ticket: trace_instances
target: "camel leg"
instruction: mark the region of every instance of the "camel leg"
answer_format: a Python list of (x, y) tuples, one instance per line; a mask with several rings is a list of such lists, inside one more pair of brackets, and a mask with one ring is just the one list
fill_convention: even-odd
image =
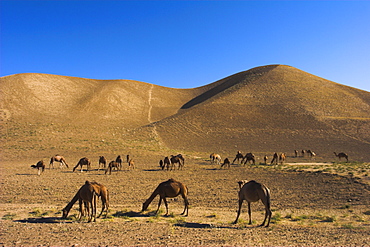
[(238, 221), (240, 215), (243, 202), (243, 200), (239, 200), (239, 208), (237, 214), (236, 221), (235, 219), (234, 223), (235, 225)]
[(155, 214), (157, 214), (160, 208), (161, 203), (162, 199), (161, 197), (160, 197), (157, 210), (156, 210)]
[(248, 202), (248, 210), (249, 220), (249, 224), (252, 224), (251, 215), (251, 204), (252, 203)]
[(270, 226), (269, 225), (272, 213), (270, 209), (267, 207), (265, 207), (265, 217), (263, 223), (259, 226), (264, 226), (266, 221), (267, 218), (267, 222), (266, 227)]
[(166, 208), (166, 212), (165, 216), (169, 215), (168, 214), (168, 204), (165, 197), (163, 197), (163, 200)]
[(181, 215), (188, 216), (188, 207), (189, 203), (186, 197), (183, 197), (184, 201), (184, 210), (181, 214)]

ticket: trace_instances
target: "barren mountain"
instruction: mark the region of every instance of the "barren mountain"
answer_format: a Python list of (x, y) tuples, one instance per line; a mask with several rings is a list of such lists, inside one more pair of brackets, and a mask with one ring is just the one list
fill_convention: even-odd
[[(370, 160), (370, 93), (335, 83), (291, 67), (280, 65), (271, 65), (256, 68), (236, 74), (202, 87), (191, 89), (174, 89), (136, 81), (122, 80), (95, 80), (43, 74), (19, 74), (0, 78), (2, 123), (4, 132), (6, 155), (11, 153), (18, 141), (23, 142), (22, 146), (28, 151), (53, 149), (64, 150), (73, 148), (67, 143), (80, 144), (84, 147), (83, 151), (105, 148), (95, 144), (101, 140), (111, 140), (110, 149), (115, 145), (131, 146), (127, 141), (137, 139), (155, 142), (157, 146), (186, 151), (222, 152), (233, 153), (237, 150), (260, 152), (291, 152), (295, 149), (312, 149), (320, 155), (332, 156), (333, 151), (346, 151), (359, 160)], [(87, 147), (83, 142), (90, 143)]]

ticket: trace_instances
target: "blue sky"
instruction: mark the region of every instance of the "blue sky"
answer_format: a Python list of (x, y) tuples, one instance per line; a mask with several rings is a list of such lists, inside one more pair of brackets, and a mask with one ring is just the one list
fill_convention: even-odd
[(54, 74), (95, 79), (131, 79), (174, 88), (190, 88), (205, 85), (233, 74), (259, 66), (273, 64), (286, 64), (335, 82), (370, 91), (370, 1), (70, 1), (34, 1), (0, 0), (1, 35), (0, 52), (0, 76), (29, 72)]

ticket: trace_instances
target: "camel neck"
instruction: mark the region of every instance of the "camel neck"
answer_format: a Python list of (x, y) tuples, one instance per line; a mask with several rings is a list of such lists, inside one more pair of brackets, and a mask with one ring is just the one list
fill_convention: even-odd
[(65, 209), (68, 213), (72, 207), (79, 198), (79, 192), (77, 192), (75, 196), (73, 198), (67, 205), (65, 208)]

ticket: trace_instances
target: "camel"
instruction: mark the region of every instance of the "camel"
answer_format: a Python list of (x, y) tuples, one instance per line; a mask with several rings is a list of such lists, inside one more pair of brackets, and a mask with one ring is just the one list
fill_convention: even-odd
[(179, 196), (177, 195), (181, 195), (184, 200), (184, 206), (185, 204), (184, 210), (181, 214), (181, 215), (188, 216), (188, 209), (189, 203), (187, 198), (188, 190), (186, 186), (182, 183), (171, 178), (172, 179), (170, 179), (159, 184), (158, 186), (151, 195), (143, 204), (142, 208), (142, 212), (146, 210), (155, 197), (158, 195), (160, 196), (158, 207), (155, 213), (156, 215), (159, 210), (161, 203), (162, 199), (164, 203), (166, 208), (166, 212), (165, 216), (169, 215), (168, 214), (168, 205), (166, 200), (167, 196), (169, 198), (173, 198)]
[(302, 149), (301, 152), (302, 157), (304, 157), (306, 152), (307, 151)]
[(116, 162), (119, 164), (119, 170), (123, 169), (122, 168), (122, 163), (123, 161), (120, 155), (118, 155), (115, 161)]
[(346, 153), (342, 152), (338, 153), (338, 155), (335, 151), (334, 154), (334, 155), (339, 158), (340, 161), (341, 158), (345, 158), (348, 163), (349, 159), (348, 161), (348, 155)]
[(294, 153), (295, 157), (298, 157), (298, 150), (294, 150)]
[[(96, 219), (96, 199), (97, 193), (95, 190), (94, 186), (88, 181), (86, 181), (84, 185), (81, 187), (73, 198), (62, 211), (63, 213), (62, 218), (66, 218), (67, 217), (70, 210), (77, 200), (79, 200), (79, 220), (81, 220), (81, 218), (84, 214), (83, 205), (86, 205), (86, 207), (88, 214), (88, 222), (94, 221), (95, 223)], [(90, 205), (91, 207), (91, 213), (90, 210)]]
[(99, 161), (98, 170), (100, 170), (100, 168), (101, 164), (103, 168), (106, 169), (106, 165), (107, 161), (105, 157), (103, 156), (99, 156)]
[(42, 175), (40, 174), (43, 173), (45, 168), (45, 164), (44, 164), (43, 160), (39, 160), (41, 161), (38, 161), (36, 165), (31, 165), (32, 168), (37, 168), (38, 170), (38, 175)]
[(273, 158), (270, 164), (271, 164), (271, 165), (275, 163), (277, 166), (278, 162), (278, 154), (276, 152), (273, 154)]
[(181, 163), (181, 159), (180, 157), (171, 155), (170, 161), (171, 165), (171, 169), (170, 170), (174, 169), (175, 171), (175, 165), (176, 163), (180, 164), (178, 166), (178, 170), (182, 169), (184, 165), (185, 164)]
[(171, 162), (168, 156), (166, 156), (163, 161), (164, 165), (163, 163), (163, 168), (162, 168), (163, 170), (165, 166), (167, 168), (167, 172), (168, 171), (171, 165)]
[(266, 154), (264, 157), (264, 164), (267, 165), (268, 156)]
[(129, 162), (130, 158), (129, 154), (127, 155), (126, 156), (126, 162)]
[(240, 151), (237, 151), (236, 157), (234, 159), (232, 163), (233, 165), (237, 159), (238, 163), (239, 163), (239, 159), (243, 160), (244, 156), (243, 155)]
[(109, 170), (109, 175), (110, 175), (113, 168), (115, 168), (118, 172), (119, 168), (119, 163), (115, 161), (111, 161), (108, 166), (106, 170), (105, 169), (105, 173), (106, 175)]
[(255, 156), (251, 153), (247, 153), (242, 160), (241, 162), (242, 164), (245, 159), (244, 165), (248, 163), (246, 162), (252, 161), (252, 164), (255, 165)]
[(226, 167), (230, 168), (230, 162), (228, 158), (225, 158), (223, 164), (221, 165), (221, 169), (224, 165), (226, 169)]
[(91, 182), (92, 187), (93, 186), (96, 193), (99, 198), (100, 196), (102, 203), (102, 209), (99, 215), (98, 214), (98, 219), (103, 213), (105, 209), (106, 211), (106, 213), (104, 218), (107, 218), (108, 211), (109, 205), (109, 193), (107, 187), (102, 184), (100, 184), (96, 182)]
[(210, 155), (211, 164), (216, 163), (218, 165), (222, 164), (221, 163), (222, 158), (221, 157), (219, 154), (213, 153)]
[(177, 154), (176, 157), (178, 157), (182, 162), (182, 166), (186, 165), (185, 164), (185, 159), (182, 154)]
[(132, 160), (131, 158), (128, 162), (128, 167), (130, 171), (131, 167), (133, 169), (135, 169), (134, 162), (133, 158)]
[(165, 167), (163, 160), (160, 160), (159, 162), (159, 166), (160, 166), (163, 171)]
[(87, 171), (88, 171), (90, 167), (91, 169), (91, 163), (89, 159), (85, 157), (83, 158), (82, 158), (78, 161), (77, 165), (73, 168), (73, 173), (77, 168), (79, 165), (81, 168), (81, 173), (83, 170), (82, 168), (85, 164), (87, 167)]
[(286, 158), (286, 157), (285, 153), (281, 153), (279, 156), (279, 160), (281, 164), (282, 166), (284, 162), (285, 162)]
[(53, 163), (56, 162), (60, 162), (60, 168), (64, 167), (63, 166), (63, 165), (67, 167), (68, 168), (69, 168), (68, 164), (67, 164), (65, 159), (64, 157), (57, 154), (58, 155), (56, 155), (52, 157), (51, 158), (49, 165), (49, 170), (52, 165), (53, 169), (54, 167)]
[(266, 226), (267, 228), (269, 225), (272, 213), (270, 207), (270, 192), (268, 188), (262, 184), (259, 183), (253, 180), (252, 180), (247, 182), (245, 181), (239, 181), (239, 187), (241, 187), (240, 191), (239, 192), (239, 208), (237, 214), (236, 220), (234, 222), (235, 225), (238, 221), (241, 211), (242, 205), (244, 200), (246, 200), (248, 204), (249, 224), (252, 224), (251, 215), (251, 205), (250, 207), (251, 202), (256, 202), (260, 200), (262, 201), (262, 202), (265, 206), (265, 217), (263, 223), (259, 226), (264, 226), (267, 218), (268, 219)]

